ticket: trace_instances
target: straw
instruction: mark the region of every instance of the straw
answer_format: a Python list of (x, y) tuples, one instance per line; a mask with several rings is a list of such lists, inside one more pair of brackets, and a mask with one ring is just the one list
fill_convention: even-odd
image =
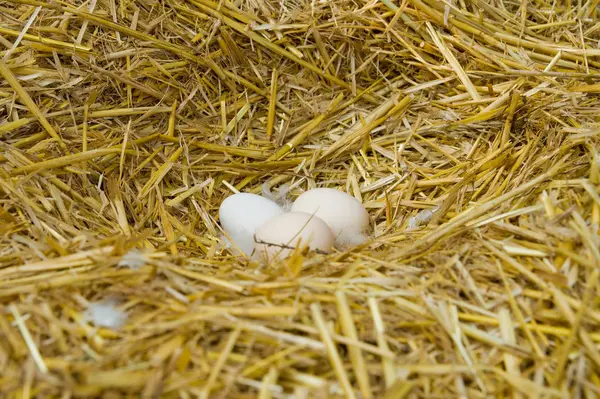
[[(598, 2), (384, 0), (371, 2), (165, 0), (160, 2), (11, 0), (0, 7), (0, 397), (321, 398), (598, 397), (600, 382), (600, 283), (600, 124), (598, 118), (600, 83)], [(302, 193), (316, 187), (338, 188), (362, 202), (370, 216), (366, 242), (326, 254), (300, 250), (275, 264), (238, 255), (224, 237), (218, 207), (232, 193), (286, 193), (280, 201), (290, 204)], [(91, 304), (117, 302), (123, 325), (97, 326), (84, 317)]]

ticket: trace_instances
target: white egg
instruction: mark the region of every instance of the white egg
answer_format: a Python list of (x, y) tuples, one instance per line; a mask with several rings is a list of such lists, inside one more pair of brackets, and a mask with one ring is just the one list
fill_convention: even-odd
[(278, 204), (271, 200), (258, 195), (247, 193), (239, 193), (226, 198), (222, 203), (219, 209), (219, 217), (221, 226), (225, 232), (233, 242), (233, 246), (238, 248), (246, 255), (251, 255), (254, 248), (254, 236), (256, 229), (272, 219), (284, 213), (284, 211)]
[(330, 227), (334, 234), (338, 245), (351, 245), (360, 244), (366, 241), (365, 233), (368, 231), (370, 219), (368, 213), (360, 201), (346, 193), (335, 189), (325, 188), (318, 188), (307, 191), (298, 197), (293, 204), (291, 210), (297, 212), (302, 212), (313, 214), (323, 220)]
[(316, 250), (320, 252), (329, 252), (334, 244), (335, 238), (331, 230), (325, 222), (313, 215), (301, 212), (288, 212), (272, 219), (256, 230), (255, 241), (255, 253), (264, 259), (284, 258), (290, 255), (295, 247), (299, 245), (304, 246), (308, 245), (311, 250)]

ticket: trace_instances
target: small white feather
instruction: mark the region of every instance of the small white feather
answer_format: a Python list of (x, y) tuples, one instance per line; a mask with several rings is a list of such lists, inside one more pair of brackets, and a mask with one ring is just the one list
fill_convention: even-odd
[(83, 317), (85, 322), (90, 322), (99, 327), (104, 327), (114, 329), (118, 329), (122, 327), (127, 318), (127, 314), (123, 311), (117, 308), (117, 301), (113, 299), (108, 299), (100, 302), (93, 302), (89, 304), (88, 308), (84, 313)]
[(148, 262), (148, 258), (146, 257), (145, 253), (137, 249), (131, 249), (123, 256), (118, 265), (118, 267), (127, 267), (133, 270), (139, 269), (143, 266)]
[(431, 210), (427, 209), (419, 211), (415, 216), (409, 218), (406, 230), (409, 231), (414, 230), (418, 227), (424, 224), (429, 222), (432, 218), (434, 214), (440, 207), (436, 207)]
[(275, 202), (285, 211), (290, 211), (292, 203), (288, 196), (290, 189), (289, 185), (285, 184), (281, 185), (276, 191), (276, 193), (272, 191), (268, 183), (264, 183), (261, 188), (262, 196)]

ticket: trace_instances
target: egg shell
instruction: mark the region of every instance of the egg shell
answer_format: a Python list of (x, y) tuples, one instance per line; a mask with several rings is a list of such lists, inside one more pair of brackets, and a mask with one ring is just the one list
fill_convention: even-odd
[(221, 226), (227, 235), (229, 236), (235, 247), (239, 248), (242, 252), (248, 256), (252, 254), (254, 247), (254, 236), (256, 229), (272, 219), (284, 213), (283, 209), (279, 205), (273, 201), (258, 195), (247, 193), (237, 193), (225, 199), (222, 203), (219, 209), (219, 217)]
[(303, 246), (308, 245), (311, 250), (317, 250), (323, 252), (329, 252), (334, 244), (335, 238), (330, 228), (325, 222), (311, 214), (300, 212), (288, 212), (272, 219), (257, 229), (255, 237), (256, 242), (255, 249), (255, 253), (262, 258), (270, 260), (278, 258), (282, 259), (288, 257), (299, 243)]
[(295, 212), (303, 212), (315, 215), (328, 224), (338, 241), (341, 240), (348, 241), (347, 237), (359, 236), (368, 230), (370, 221), (368, 213), (360, 201), (346, 193), (335, 189), (327, 188), (318, 188), (307, 191), (299, 196), (293, 203), (291, 210)]

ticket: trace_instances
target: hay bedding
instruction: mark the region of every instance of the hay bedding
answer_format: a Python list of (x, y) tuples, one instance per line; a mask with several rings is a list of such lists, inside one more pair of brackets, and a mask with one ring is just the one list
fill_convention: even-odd
[[(88, 1), (0, 1), (0, 317), (0, 386), (1, 397), (222, 397), (243, 398), (338, 397), (429, 398), (470, 397), (594, 398), (600, 396), (600, 305), (598, 298), (600, 196), (599, 115), (600, 26), (597, 1), (487, 1), (447, 0), (291, 2), (186, 0)], [(261, 265), (231, 256), (224, 248), (215, 214), (222, 199), (236, 190), (253, 192), (287, 190), (287, 200), (315, 186), (338, 187), (361, 199), (371, 213), (375, 238), (367, 245), (325, 256), (298, 252), (284, 264)]]

